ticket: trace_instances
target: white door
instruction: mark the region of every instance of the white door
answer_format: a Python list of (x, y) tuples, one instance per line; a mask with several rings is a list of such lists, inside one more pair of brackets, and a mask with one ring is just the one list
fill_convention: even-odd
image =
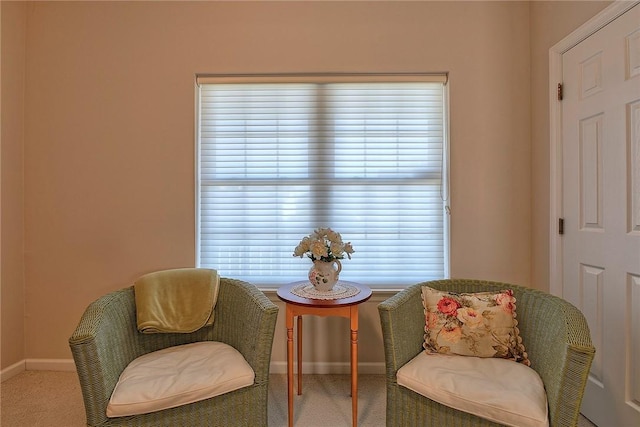
[(581, 309), (588, 321), (596, 351), (581, 412), (600, 427), (640, 427), (640, 4), (636, 6), (565, 53), (562, 60), (563, 88), (562, 117), (562, 206), (564, 221), (562, 280), (563, 297)]

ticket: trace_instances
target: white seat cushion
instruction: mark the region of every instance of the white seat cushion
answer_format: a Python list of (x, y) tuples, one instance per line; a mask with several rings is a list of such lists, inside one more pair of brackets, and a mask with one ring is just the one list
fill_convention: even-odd
[(225, 343), (207, 341), (171, 347), (144, 355), (131, 362), (122, 373), (109, 401), (106, 413), (108, 417), (126, 416), (147, 413), (191, 403), (235, 390), (253, 384), (255, 376), (254, 371), (238, 351)]
[(454, 355), (427, 354), (423, 351), (397, 371), (398, 384), (437, 402), (452, 408), (470, 413), (495, 422), (516, 427), (544, 427), (549, 426), (547, 400), (543, 383), (536, 371), (520, 363), (500, 358), (484, 358)]

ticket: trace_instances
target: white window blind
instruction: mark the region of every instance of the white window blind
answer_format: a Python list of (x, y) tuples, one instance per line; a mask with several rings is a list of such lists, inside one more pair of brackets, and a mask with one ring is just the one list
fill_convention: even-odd
[(446, 94), (443, 82), (304, 82), (292, 83), (199, 83), (197, 171), (197, 265), (217, 269), (221, 275), (246, 280), (264, 288), (306, 279), (312, 261), (291, 256), (300, 239), (320, 227), (330, 227), (353, 245), (355, 252), (351, 260), (343, 260), (341, 279), (361, 282), (375, 288), (392, 288), (448, 276), (448, 230), (446, 214)]

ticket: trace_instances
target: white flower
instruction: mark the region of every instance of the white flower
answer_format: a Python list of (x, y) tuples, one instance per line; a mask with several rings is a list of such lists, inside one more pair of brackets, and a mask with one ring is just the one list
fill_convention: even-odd
[(344, 256), (344, 245), (338, 242), (334, 242), (330, 243), (330, 250), (336, 257), (343, 258)]
[(340, 234), (329, 228), (319, 228), (309, 235), (303, 238), (294, 250), (293, 256), (301, 257), (307, 255), (310, 259), (315, 260), (331, 261), (337, 259), (344, 259), (345, 252), (351, 260), (351, 254), (355, 252), (350, 242), (344, 244)]
[(457, 319), (464, 324), (470, 328), (475, 328), (483, 324), (483, 316), (474, 309), (470, 307), (464, 307), (457, 310)]
[(349, 259), (351, 259), (351, 254), (355, 252), (354, 251), (352, 247), (351, 242), (349, 242), (344, 245), (344, 250), (347, 254)]
[(310, 238), (308, 237), (304, 237), (295, 249), (294, 252), (294, 256), (298, 256), (302, 257), (310, 248)]
[(328, 257), (329, 255), (329, 248), (327, 248), (325, 243), (321, 240), (314, 240), (311, 246), (310, 250), (313, 256), (316, 258)]

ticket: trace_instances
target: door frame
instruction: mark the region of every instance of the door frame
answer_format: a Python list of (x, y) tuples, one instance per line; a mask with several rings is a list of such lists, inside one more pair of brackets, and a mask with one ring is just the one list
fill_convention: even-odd
[(558, 232), (558, 219), (563, 217), (562, 170), (562, 105), (558, 98), (558, 83), (561, 83), (563, 74), (562, 61), (563, 56), (566, 52), (640, 3), (639, 1), (616, 0), (591, 19), (549, 49), (549, 102), (550, 120), (549, 124), (550, 132), (550, 188), (549, 265), (549, 292), (562, 298), (563, 294), (563, 241)]

